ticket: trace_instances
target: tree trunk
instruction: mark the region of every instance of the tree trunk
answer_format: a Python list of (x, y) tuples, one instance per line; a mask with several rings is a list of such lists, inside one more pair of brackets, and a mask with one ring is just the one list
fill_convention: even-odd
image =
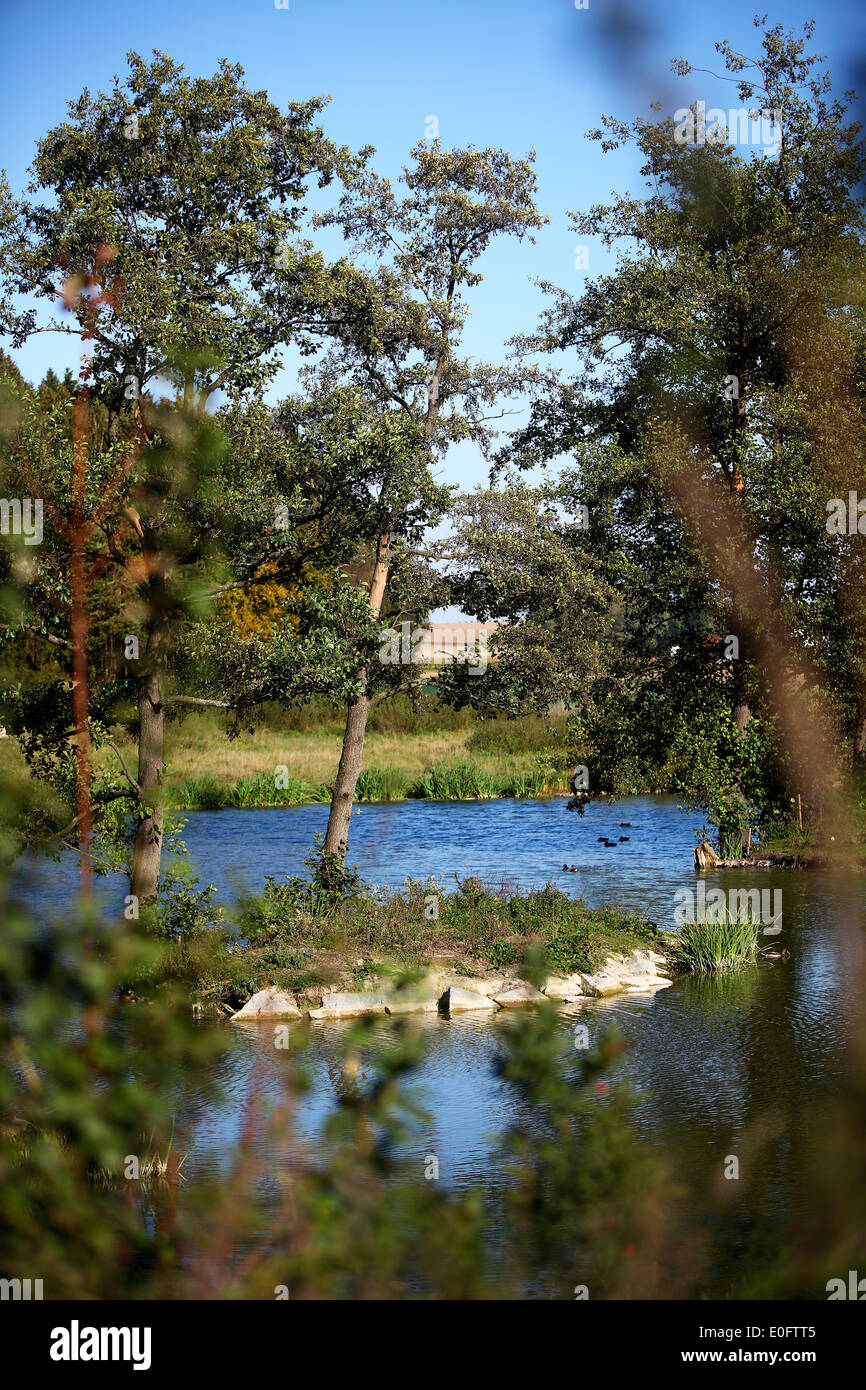
[[(345, 858), (354, 796), (361, 770), (366, 729), (370, 709), (373, 702), (367, 693), (369, 669), (366, 664), (356, 672), (361, 694), (349, 703), (340, 762), (332, 796), (324, 847), (324, 852), (336, 855), (342, 863)], [(384, 534), (379, 540), (376, 560), (370, 586), (369, 601), (372, 614), (376, 618), (380, 614), (389, 572), (389, 534)]]
[[(737, 396), (732, 402), (733, 430), (733, 450), (730, 486), (733, 493), (738, 496), (744, 492), (744, 480), (740, 464), (747, 436), (747, 422), (745, 397), (746, 373), (743, 367), (738, 364), (734, 371), (738, 385)], [(745, 653), (742, 658), (738, 655), (733, 664), (733, 718), (739, 734), (743, 735), (753, 715), (745, 691)], [(745, 640), (741, 632), (739, 641)]]
[[(738, 660), (735, 664), (734, 678), (735, 682), (735, 691), (733, 703), (733, 717), (739, 736), (743, 736), (752, 717), (752, 713), (745, 690), (745, 676), (744, 665)], [(739, 822), (728, 827), (719, 826), (720, 842), (723, 833), (731, 837), (738, 835), (740, 840), (739, 858), (746, 854), (747, 834), (750, 839), (749, 827)], [(738, 799), (745, 805), (747, 800), (740, 786), (738, 792)]]
[(162, 840), (162, 822), (161, 801), (164, 758), (164, 707), (162, 703), (161, 672), (155, 670), (137, 678), (139, 728), (139, 749), (138, 780), (144, 804), (151, 809), (140, 820), (134, 843), (130, 891), (140, 902), (158, 895)]
[[(739, 655), (733, 663), (732, 679), (733, 683), (732, 708), (732, 716), (740, 737), (744, 736), (748, 725), (753, 716), (746, 690), (746, 660), (744, 655)], [(751, 832), (747, 822), (747, 800), (741, 786), (737, 787), (737, 798), (746, 808), (743, 819), (724, 824), (719, 823), (719, 835), (720, 843), (739, 837), (739, 850), (733, 857), (743, 857), (746, 853), (746, 845), (751, 836)]]
[(747, 688), (747, 662), (754, 647), (750, 638), (742, 632), (743, 623), (742, 614), (738, 623), (736, 612), (733, 616), (735, 627), (740, 629), (739, 636), (740, 648), (738, 654), (731, 663), (731, 704), (732, 716), (739, 734), (743, 735), (753, 715)]
[[(346, 723), (338, 772), (333, 791), (324, 848), (326, 853), (334, 854), (344, 861), (347, 846), (349, 829), (355, 792), (362, 767), (363, 752), (366, 728), (371, 701), (368, 696), (363, 694), (348, 705)], [(366, 669), (362, 674), (366, 685)]]
[(83, 554), (77, 549), (72, 555), (70, 565), (72, 659), (71, 699), (75, 734), (76, 772), (76, 814), (78, 823), (80, 884), (82, 893), (87, 895), (92, 889), (93, 864), (91, 856), (93, 833), (93, 812), (91, 796), (92, 769), (89, 714), (88, 621), (86, 606), (86, 585)]
[(736, 727), (741, 735), (745, 732), (746, 728), (752, 717), (752, 713), (747, 699), (744, 694), (736, 697), (733, 709), (733, 716)]
[(76, 770), (76, 814), (78, 823), (80, 884), (82, 893), (89, 894), (92, 889), (93, 868), (91, 855), (93, 832), (91, 741), (89, 719), (89, 673), (88, 650), (89, 625), (85, 555), (89, 534), (85, 516), (87, 481), (87, 459), (90, 393), (82, 381), (77, 392), (74, 413), (73, 498), (71, 529), (70, 581), (72, 664), (71, 700), (75, 738)]
[(134, 841), (130, 892), (142, 902), (157, 895), (159, 884), (163, 827), (162, 804), (162, 777), (164, 766), (164, 720), (163, 683), (168, 635), (168, 625), (162, 596), (155, 591), (162, 587), (162, 579), (156, 578), (150, 585), (150, 601), (154, 604), (155, 616), (151, 619), (144, 659), (145, 668), (136, 679), (139, 728), (138, 782), (143, 803), (149, 810), (140, 821)]

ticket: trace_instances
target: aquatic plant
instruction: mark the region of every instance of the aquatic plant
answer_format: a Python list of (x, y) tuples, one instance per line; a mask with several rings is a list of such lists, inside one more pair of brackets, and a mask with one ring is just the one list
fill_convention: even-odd
[(357, 801), (388, 801), (404, 799), (410, 792), (411, 782), (409, 777), (401, 768), (374, 766), (362, 771), (358, 779), (355, 796)]
[(168, 790), (168, 803), (172, 808), (184, 810), (214, 810), (229, 807), (248, 809), (298, 805), (328, 800), (330, 793), (327, 787), (313, 785), (299, 778), (284, 776), (278, 785), (273, 773), (260, 773), (243, 777), (233, 785), (211, 772), (188, 778)]
[(681, 931), (671, 935), (669, 947), (674, 968), (693, 973), (713, 973), (740, 969), (755, 962), (759, 955), (763, 929), (760, 922), (739, 919), (726, 908), (719, 913), (719, 920), (697, 920), (683, 923)]

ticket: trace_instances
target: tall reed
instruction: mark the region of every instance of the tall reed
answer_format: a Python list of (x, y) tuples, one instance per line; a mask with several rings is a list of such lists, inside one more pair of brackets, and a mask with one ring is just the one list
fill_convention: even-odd
[(750, 920), (740, 921), (726, 909), (718, 921), (697, 920), (684, 923), (680, 932), (672, 935), (670, 943), (674, 968), (689, 972), (706, 974), (737, 970), (755, 962), (760, 953), (762, 927), (760, 922)]

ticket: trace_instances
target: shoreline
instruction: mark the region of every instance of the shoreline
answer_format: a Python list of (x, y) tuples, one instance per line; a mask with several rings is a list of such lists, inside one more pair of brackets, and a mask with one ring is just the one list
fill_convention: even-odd
[(763, 853), (743, 858), (717, 859), (712, 863), (696, 869), (696, 873), (711, 873), (720, 869), (771, 869), (796, 870), (843, 869), (862, 871), (866, 868), (866, 862), (850, 855), (832, 854), (822, 851), (769, 850)]
[[(573, 793), (568, 782), (547, 782), (538, 787), (524, 788), (518, 776), (513, 782), (495, 790), (481, 790), (454, 795), (441, 795), (417, 785), (402, 795), (364, 795), (354, 797), (353, 806), (400, 804), (422, 801), (455, 804), (475, 801), (572, 799)], [(166, 804), (171, 811), (259, 810), (280, 809), (329, 804), (332, 789), (325, 785), (308, 788), (308, 795), (296, 795), (296, 788), (291, 788), (283, 799), (244, 800), (244, 785), (227, 783), (225, 798), (218, 800), (190, 800), (174, 795), (177, 789), (168, 784)], [(677, 791), (663, 787), (646, 787), (625, 795), (602, 792), (595, 794), (594, 801), (625, 801), (634, 797), (677, 796)]]
[(306, 1018), (315, 1021), (334, 1021), (372, 1015), (387, 1016), (464, 1012), (495, 1014), (509, 1008), (547, 1003), (575, 1003), (622, 994), (650, 995), (673, 984), (673, 979), (661, 971), (669, 964), (667, 955), (649, 948), (636, 948), (626, 955), (614, 952), (605, 957), (599, 969), (591, 973), (576, 971), (568, 975), (545, 974), (537, 987), (513, 973), (464, 974), (454, 968), (427, 968), (420, 979), (389, 980), (386, 975), (371, 978), (372, 990), (328, 990), (318, 987), (292, 992), (271, 984), (255, 992), (238, 1010), (226, 1013), (230, 1023), (255, 1024)]
[[(420, 785), (412, 788), (400, 795), (384, 794), (379, 796), (369, 795), (356, 796), (352, 806), (399, 804), (420, 801), (438, 802), (444, 804), (477, 801), (555, 799), (570, 799), (571, 793), (568, 782), (552, 782), (536, 786), (524, 787), (519, 778), (496, 789), (481, 789), (453, 795), (442, 795), (433, 790), (428, 792)], [(176, 794), (169, 783), (165, 804), (173, 811), (265, 810), (329, 804), (332, 790), (326, 786), (306, 788), (306, 795), (294, 788), (288, 789), (285, 797), (278, 799), (267, 797), (248, 799), (244, 794), (243, 784), (227, 785), (222, 799), (209, 796), (195, 799)]]
[[(274, 989), (294, 999), (294, 1008), (328, 1008), (323, 996), (370, 994), (403, 1005), (421, 990), (419, 1007), (438, 1007), (447, 986), (492, 995), (521, 988), (531, 979), (533, 993), (518, 1002), (538, 1001), (547, 981), (557, 982), (563, 999), (606, 992), (621, 975), (645, 983), (668, 958), (667, 935), (641, 913), (612, 905), (593, 908), (554, 887), (504, 893), (490, 890), (477, 877), (461, 880), (458, 891), (446, 894), (430, 881), (410, 881), (406, 889), (383, 897), (360, 886), (351, 897), (323, 902), (313, 884), (297, 879), (270, 883), (262, 894), (249, 901), (230, 928), (200, 938), (193, 998), (232, 1014), (263, 990)], [(638, 963), (626, 964), (637, 953)]]

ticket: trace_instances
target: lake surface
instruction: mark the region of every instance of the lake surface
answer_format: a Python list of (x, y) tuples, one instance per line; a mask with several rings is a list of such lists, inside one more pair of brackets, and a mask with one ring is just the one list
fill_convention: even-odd
[[(351, 825), (348, 859), (369, 883), (398, 889), (408, 878), (435, 878), (447, 892), (456, 889), (455, 877), (477, 876), (489, 883), (541, 887), (548, 881), (592, 904), (614, 901), (645, 908), (654, 919), (672, 918), (674, 888), (693, 885), (692, 855), (697, 817), (680, 809), (674, 797), (657, 796), (591, 804), (582, 817), (567, 810), (567, 798), (462, 802), (409, 801), (356, 806)], [(226, 897), (261, 889), (267, 876), (278, 878), (305, 872), (304, 861), (327, 824), (328, 806), (317, 804), (291, 808), (187, 812), (182, 838), (203, 884), (212, 883)], [(74, 861), (70, 857), (58, 865), (41, 863), (30, 868), (30, 888), (44, 908), (64, 908), (77, 883)], [(120, 876), (99, 885), (102, 897), (118, 909), (128, 889)], [(601, 837), (618, 841), (615, 848), (606, 849)], [(565, 864), (577, 866), (578, 873), (562, 872)]]
[[(710, 886), (782, 889), (782, 935), (775, 939), (791, 956), (721, 980), (686, 978), (650, 997), (621, 997), (562, 1008), (564, 1045), (578, 1018), (589, 1026), (591, 1041), (606, 1024), (615, 1023), (628, 1045), (617, 1071), (635, 1090), (635, 1130), (699, 1178), (696, 1191), (716, 1178), (723, 1161), (766, 1115), (774, 1116), (778, 1131), (762, 1155), (767, 1220), (780, 1222), (797, 1210), (797, 1166), (817, 1107), (837, 1094), (848, 1067), (846, 1049), (861, 1008), (866, 881), (859, 873), (772, 870), (704, 875)], [(463, 803), (414, 802), (363, 806), (352, 822), (350, 857), (369, 882), (397, 887), (407, 878), (435, 877), (448, 890), (455, 873), (528, 886), (552, 882), (594, 904), (614, 901), (643, 908), (659, 926), (673, 928), (676, 891), (696, 885), (692, 859), (695, 818), (665, 796), (591, 805), (583, 818), (567, 811), (565, 799)], [(431, 1120), (415, 1144), (420, 1174), (426, 1153), (437, 1154), (442, 1181), (459, 1186), (497, 1183), (495, 1137), (517, 1118), (515, 1095), (493, 1070), (503, 1016), (420, 1017), (428, 1047), (415, 1084)], [(190, 813), (184, 838), (203, 878), (228, 895), (261, 886), (265, 877), (300, 872), (317, 830), (325, 829), (326, 806), (287, 809)], [(283, 1093), (285, 1055), (274, 1049), (271, 1029), (238, 1028), (223, 1072), (224, 1098), (216, 1110), (186, 1090), (184, 1105), (195, 1122), (196, 1138), (188, 1167), (220, 1172), (231, 1165), (252, 1091), (265, 1100)], [(297, 1132), (315, 1148), (320, 1127), (340, 1092), (342, 1024), (314, 1024), (305, 1060), (313, 1083), (296, 1111)], [(254, 1132), (253, 1145), (265, 1161), (282, 1162), (265, 1125)], [(61, 903), (66, 889), (55, 868), (42, 887), (45, 903)], [(373, 1028), (380, 1046), (391, 1046), (393, 1024), (384, 1019)], [(618, 841), (612, 850), (599, 843), (599, 834)], [(562, 864), (577, 864), (579, 873), (562, 873)]]
[[(694, 817), (680, 809), (674, 798), (662, 797), (593, 804), (582, 816), (568, 811), (566, 798), (464, 802), (415, 801), (360, 805), (353, 814), (348, 857), (366, 880), (379, 886), (400, 887), (407, 878), (435, 878), (447, 892), (456, 888), (454, 875), (540, 888), (548, 881), (589, 902), (618, 901), (666, 909), (669, 883), (691, 881)], [(279, 877), (301, 871), (316, 832), (325, 832), (328, 807), (315, 805), (262, 812), (230, 811), (191, 814), (183, 838), (204, 879), (224, 891), (260, 886), (266, 876)], [(606, 849), (599, 836), (617, 840), (616, 848)], [(565, 864), (577, 866), (578, 873), (562, 872)], [(253, 827), (247, 818), (258, 816)]]

